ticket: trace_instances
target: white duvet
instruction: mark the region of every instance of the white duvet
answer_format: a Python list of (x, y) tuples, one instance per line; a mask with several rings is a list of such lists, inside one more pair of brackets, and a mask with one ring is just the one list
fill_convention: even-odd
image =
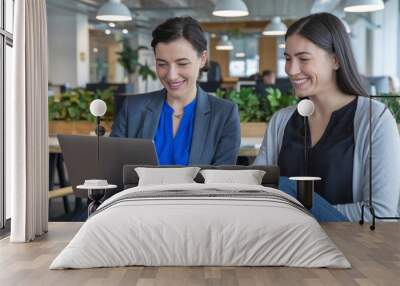
[(267, 192), (272, 195), (299, 204), (295, 199), (278, 190), (261, 186), (232, 184), (181, 184), (174, 185), (135, 187), (121, 192), (104, 202), (99, 208), (97, 213), (89, 218), (72, 240), (50, 265), (50, 269), (106, 267), (135, 265), (156, 266), (278, 266), (351, 268), (350, 264), (313, 217), (300, 209), (279, 199), (267, 199), (250, 197), (206, 197), (177, 196), (170, 198), (147, 198), (119, 200), (141, 192), (177, 190), (207, 193), (211, 188), (221, 192), (227, 191), (234, 192), (250, 190)]

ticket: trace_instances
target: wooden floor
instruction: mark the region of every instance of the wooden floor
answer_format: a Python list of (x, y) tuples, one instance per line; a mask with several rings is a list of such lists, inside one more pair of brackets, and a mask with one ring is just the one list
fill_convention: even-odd
[(0, 286), (35, 285), (69, 286), (82, 285), (165, 285), (169, 286), (188, 285), (292, 285), (380, 285), (388, 286), (393, 285), (400, 286), (400, 223), (385, 223), (377, 225), (377, 229), (373, 232), (369, 230), (368, 225), (361, 226), (349, 223), (329, 223), (322, 225), (332, 239), (344, 253), (354, 267), (348, 270), (330, 269), (313, 269), (278, 267), (131, 267), (76, 270), (48, 270), (49, 265), (55, 257), (66, 245), (80, 227), (82, 223), (50, 223), (48, 234), (28, 244), (10, 244), (7, 238), (0, 241)]

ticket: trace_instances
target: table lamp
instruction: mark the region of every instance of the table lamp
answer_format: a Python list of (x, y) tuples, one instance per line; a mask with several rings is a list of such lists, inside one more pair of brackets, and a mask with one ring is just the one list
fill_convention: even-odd
[[(367, 97), (369, 97), (369, 112), (368, 116), (369, 124), (369, 132), (368, 136), (369, 150), (368, 158), (369, 164), (369, 175), (368, 179), (369, 193), (369, 197), (367, 201), (364, 201), (361, 207), (361, 218), (359, 222), (361, 225), (364, 224), (364, 209), (366, 208), (370, 211), (372, 218), (372, 223), (370, 226), (370, 230), (375, 230), (376, 219), (385, 220), (400, 220), (400, 216), (381, 216), (376, 214), (373, 204), (373, 186), (372, 182), (373, 170), (373, 165), (372, 167), (373, 160), (372, 151), (373, 153), (372, 146), (373, 146), (372, 141), (372, 101), (374, 98), (385, 99), (396, 99), (400, 98), (400, 95), (391, 94), (387, 95), (377, 95), (375, 86), (371, 86), (371, 94)], [(380, 111), (380, 117), (384, 113)], [(385, 111), (387, 107), (386, 105)]]
[[(80, 189), (86, 189), (88, 192), (88, 197), (91, 201), (88, 207), (88, 216), (95, 212), (97, 208), (101, 205), (107, 190), (116, 188), (116, 185), (108, 184), (107, 180), (101, 179), (90, 179), (85, 181), (83, 185), (78, 185), (77, 188)], [(100, 125), (101, 121), (101, 117), (106, 113), (107, 109), (107, 105), (103, 100), (99, 99), (94, 99), (90, 104), (90, 111), (92, 115), (96, 117), (96, 127), (95, 131), (97, 138), (97, 165), (99, 164), (100, 154), (100, 146), (99, 137), (105, 135), (105, 128)]]
[(300, 115), (303, 116), (304, 124), (304, 149), (305, 169), (305, 174), (307, 177), (308, 173), (308, 146), (307, 141), (308, 130), (307, 117), (311, 116), (314, 112), (315, 108), (313, 103), (312, 101), (308, 99), (304, 99), (299, 102), (297, 106), (297, 110)]
[(308, 130), (307, 117), (312, 115), (315, 109), (314, 105), (312, 101), (308, 99), (304, 99), (299, 102), (297, 106), (297, 110), (300, 115), (304, 117), (304, 171), (305, 176), (301, 177), (291, 177), (288, 179), (296, 181), (297, 185), (297, 198), (307, 209), (311, 209), (313, 200), (313, 194), (315, 187), (315, 181), (322, 179), (318, 177), (309, 177), (308, 174), (308, 142), (307, 138), (308, 134)]
[(97, 136), (97, 160), (99, 161), (100, 148), (99, 147), (99, 136), (103, 136), (105, 133), (105, 129), (104, 127), (100, 125), (101, 121), (101, 116), (102, 116), (106, 113), (107, 109), (106, 103), (102, 100), (100, 99), (96, 99), (91, 102), (90, 107), (90, 111), (92, 115), (96, 117), (96, 127), (95, 132)]

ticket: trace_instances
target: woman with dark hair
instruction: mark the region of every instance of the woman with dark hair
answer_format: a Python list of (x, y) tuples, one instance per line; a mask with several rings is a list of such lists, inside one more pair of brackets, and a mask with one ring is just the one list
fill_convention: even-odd
[[(316, 191), (352, 221), (360, 220), (361, 203), (368, 200), (369, 161), (368, 162), (369, 146), (368, 134), (369, 130), (369, 100), (356, 66), (349, 39), (344, 26), (336, 16), (326, 13), (308, 15), (295, 22), (288, 30), (285, 37), (286, 41), (285, 55), (286, 61), (285, 70), (294, 88), (295, 95), (301, 99), (308, 98), (314, 103), (315, 111), (306, 121), (308, 133), (308, 163), (305, 167), (304, 148), (304, 119), (297, 111), (296, 106), (286, 107), (275, 114), (270, 122), (255, 164), (276, 164), (280, 166), (282, 176), (299, 176), (304, 175), (317, 176), (323, 179), (316, 184)], [(398, 216), (400, 189), (400, 143), (398, 130), (393, 116), (382, 103), (374, 100), (372, 106), (372, 145), (373, 153), (372, 182), (374, 206), (377, 216)]]
[(202, 29), (198, 22), (190, 17), (177, 17), (168, 20), (157, 27), (152, 33), (153, 39), (151, 45), (154, 51), (156, 63), (156, 71), (160, 81), (165, 89), (145, 94), (130, 96), (126, 99), (113, 125), (111, 136), (154, 139), (160, 164), (167, 165), (186, 165), (211, 164), (215, 165), (230, 164), (235, 164), (239, 152), (240, 142), (240, 125), (238, 109), (236, 105), (231, 102), (207, 94), (196, 84), (200, 71), (206, 69), (207, 57), (207, 42)]

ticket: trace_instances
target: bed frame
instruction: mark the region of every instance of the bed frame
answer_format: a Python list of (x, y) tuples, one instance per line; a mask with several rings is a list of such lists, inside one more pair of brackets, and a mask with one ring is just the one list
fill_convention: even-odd
[[(227, 165), (216, 166), (206, 165), (198, 165), (202, 170), (207, 169), (230, 170), (262, 170), (266, 172), (262, 180), (262, 185), (268, 187), (278, 188), (279, 182), (280, 171), (278, 166), (249, 166)], [(135, 170), (136, 167), (144, 167), (155, 168), (155, 166), (132, 165), (125, 165), (123, 168), (123, 181), (124, 189), (135, 187), (138, 185), (139, 178)], [(204, 183), (204, 179), (200, 173), (194, 179), (198, 183)], [(183, 166), (171, 166), (156, 166), (158, 168), (170, 168), (185, 167)]]

